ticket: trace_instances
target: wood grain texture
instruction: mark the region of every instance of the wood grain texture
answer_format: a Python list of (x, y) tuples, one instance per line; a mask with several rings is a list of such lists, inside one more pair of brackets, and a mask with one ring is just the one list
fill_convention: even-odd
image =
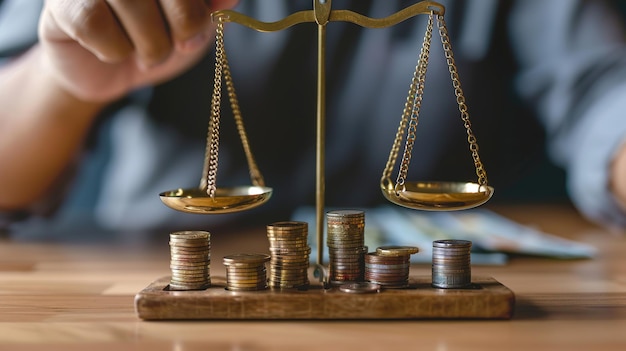
[[(490, 207), (500, 214), (526, 225), (566, 238), (588, 243), (598, 248), (597, 258), (581, 260), (557, 260), (538, 257), (514, 256), (503, 266), (472, 266), (472, 276), (492, 277), (515, 293), (514, 313), (511, 319), (456, 319), (442, 320), (420, 319), (284, 320), (166, 320), (148, 321), (138, 318), (134, 303), (136, 295), (160, 277), (169, 275), (168, 230), (146, 233), (146, 238), (135, 232), (108, 233), (105, 238), (90, 230), (78, 228), (75, 237), (57, 238), (50, 236), (40, 241), (0, 238), (0, 350), (20, 351), (24, 350), (103, 351), (148, 350), (152, 351), (191, 350), (309, 351), (324, 348), (339, 350), (386, 350), (390, 349), (551, 351), (626, 350), (626, 236), (603, 229), (583, 220), (571, 206), (553, 204), (527, 204), (523, 205)], [(228, 227), (212, 231), (212, 256), (218, 263), (220, 257), (237, 252), (257, 252), (268, 246), (264, 227), (240, 229)], [(411, 265), (411, 276), (429, 276), (431, 266), (424, 264)], [(211, 266), (211, 275), (217, 277), (226, 275), (221, 264)]]
[(249, 292), (233, 292), (225, 289), (224, 279), (214, 278), (212, 287), (198, 291), (168, 291), (169, 277), (160, 278), (135, 296), (135, 307), (139, 317), (148, 320), (197, 319), (251, 319), (255, 320), (272, 319), (467, 319), (508, 319), (512, 316), (515, 298), (512, 291), (492, 278), (473, 278), (474, 287), (467, 289), (438, 289), (430, 286), (430, 276), (413, 277), (409, 287), (405, 289), (386, 289), (377, 293), (359, 294), (341, 292), (337, 287), (326, 289), (319, 285), (313, 285), (305, 291), (271, 289)]

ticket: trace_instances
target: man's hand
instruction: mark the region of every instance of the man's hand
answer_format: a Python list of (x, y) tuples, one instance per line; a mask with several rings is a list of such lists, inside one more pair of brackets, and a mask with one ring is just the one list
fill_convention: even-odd
[(82, 100), (96, 102), (108, 102), (120, 97), (138, 87), (170, 79), (181, 73), (202, 57), (214, 37), (214, 27), (211, 23), (210, 13), (216, 10), (229, 8), (237, 4), (236, 0), (47, 0), (41, 17), (39, 29), (45, 67), (66, 91)]

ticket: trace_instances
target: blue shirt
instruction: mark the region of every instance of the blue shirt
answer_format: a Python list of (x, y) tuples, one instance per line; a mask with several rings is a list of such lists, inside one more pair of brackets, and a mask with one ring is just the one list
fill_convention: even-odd
[[(211, 54), (188, 72), (160, 86), (140, 88), (102, 113), (92, 132), (81, 159), (68, 167), (70, 176), (42, 204), (32, 207), (28, 221), (10, 222), (14, 231), (37, 231), (43, 226), (65, 228), (81, 223), (96, 224), (106, 229), (143, 230), (216, 226), (236, 220), (269, 222), (286, 219), (296, 206), (315, 203), (315, 84), (317, 59), (315, 25), (299, 25), (277, 33), (260, 33), (232, 23), (226, 25), (226, 47), (252, 149), (268, 186), (275, 188), (273, 198), (264, 207), (240, 214), (208, 216), (179, 213), (162, 205), (157, 194), (169, 189), (197, 187), (201, 174), (212, 87), (213, 58)], [(520, 184), (518, 180), (536, 166), (545, 149), (553, 162), (566, 171), (569, 197), (585, 216), (604, 225), (625, 226), (626, 218), (608, 190), (608, 166), (626, 134), (626, 119), (622, 117), (626, 102), (626, 61), (622, 20), (614, 9), (601, 1), (538, 1), (500, 2), (493, 0), (442, 1), (457, 66), (490, 184), (497, 188), (493, 200)], [(420, 16), (387, 29), (363, 29), (348, 23), (328, 23), (327, 46), (326, 197), (328, 206), (366, 207), (384, 201), (378, 186), (398, 125), (424, 34), (426, 16)], [(436, 27), (409, 179), (475, 181), (476, 176)], [(36, 19), (42, 2), (6, 0), (0, 6), (0, 49), (6, 58), (36, 41)], [(248, 172), (228, 106), (223, 106), (218, 186), (250, 184)], [(294, 11), (310, 9), (310, 1), (242, 1), (236, 10), (263, 21), (277, 21)], [(333, 1), (334, 9), (346, 8), (375, 17), (384, 17), (412, 3), (404, 1)], [(546, 182), (533, 188), (541, 191), (562, 184)]]

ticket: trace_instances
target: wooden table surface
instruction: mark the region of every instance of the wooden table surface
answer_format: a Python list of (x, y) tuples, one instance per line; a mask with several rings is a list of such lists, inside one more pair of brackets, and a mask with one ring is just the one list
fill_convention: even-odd
[[(513, 257), (506, 266), (473, 266), (472, 274), (492, 276), (515, 292), (516, 298), (515, 314), (511, 320), (313, 321), (144, 321), (138, 318), (134, 309), (134, 296), (157, 278), (169, 275), (168, 233), (162, 233), (157, 241), (128, 238), (103, 241), (59, 241), (33, 242), (4, 239), (0, 242), (0, 349), (17, 350), (45, 349), (80, 350), (313, 350), (326, 349), (359, 350), (403, 349), (466, 350), (626, 350), (626, 237), (596, 227), (583, 220), (570, 207), (553, 205), (527, 206), (494, 207), (497, 212), (518, 221), (561, 236), (589, 243), (600, 249), (599, 257), (587, 260), (560, 260), (531, 257)], [(220, 257), (229, 253), (263, 249), (267, 246), (262, 230), (257, 233), (238, 233), (212, 237), (212, 257)], [(430, 265), (417, 265), (411, 269), (412, 274), (430, 274)], [(223, 274), (219, 264), (211, 264), (212, 274)]]

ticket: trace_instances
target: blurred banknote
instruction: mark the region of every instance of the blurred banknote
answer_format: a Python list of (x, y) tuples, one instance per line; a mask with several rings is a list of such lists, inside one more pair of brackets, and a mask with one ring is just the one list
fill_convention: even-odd
[[(389, 245), (405, 245), (418, 246), (421, 252), (411, 257), (411, 261), (417, 263), (431, 262), (432, 241), (443, 239), (458, 239), (469, 240), (473, 242), (471, 258), (472, 264), (485, 265), (500, 265), (506, 263), (509, 254), (529, 255), (565, 259), (592, 258), (596, 253), (596, 249), (590, 245), (562, 238), (518, 223), (484, 208), (460, 211), (438, 212), (417, 211), (390, 205), (384, 205), (374, 208), (360, 209), (365, 211), (365, 245), (369, 247), (369, 251), (374, 251), (378, 246)], [(312, 252), (317, 252), (315, 233), (315, 209), (311, 207), (303, 207), (296, 210), (292, 219), (309, 222), (309, 239)], [(325, 249), (325, 262), (329, 258)]]

